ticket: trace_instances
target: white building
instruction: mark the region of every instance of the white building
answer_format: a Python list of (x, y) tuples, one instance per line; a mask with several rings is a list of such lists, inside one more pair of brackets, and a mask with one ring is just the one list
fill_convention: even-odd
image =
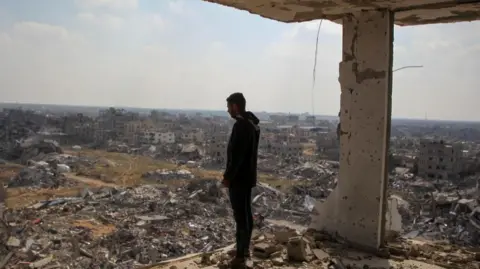
[(173, 132), (167, 131), (146, 131), (141, 134), (140, 140), (142, 143), (153, 144), (171, 144), (175, 143), (175, 135)]

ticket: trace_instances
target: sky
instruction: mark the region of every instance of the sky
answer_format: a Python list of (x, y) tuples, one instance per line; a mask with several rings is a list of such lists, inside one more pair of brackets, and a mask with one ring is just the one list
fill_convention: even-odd
[[(302, 113), (311, 111), (311, 91), (316, 32), (319, 21), (291, 24), (281, 23), (227, 7), (196, 0), (0, 0), (0, 101), (7, 102), (107, 106), (123, 106), (147, 108), (226, 109), (225, 99), (231, 92), (244, 92), (249, 110), (258, 111)], [(480, 22), (395, 28), (394, 68), (409, 65), (424, 65), (418, 69), (407, 69), (394, 73), (393, 86), (393, 117), (456, 120), (480, 120), (480, 60)], [(340, 90), (338, 79), (338, 65), (341, 59), (341, 26), (324, 20), (321, 28), (314, 96), (315, 114), (335, 115), (339, 112)]]

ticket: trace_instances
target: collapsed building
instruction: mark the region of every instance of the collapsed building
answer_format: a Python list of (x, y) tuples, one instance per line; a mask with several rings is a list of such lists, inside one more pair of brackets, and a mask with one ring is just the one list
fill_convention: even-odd
[(461, 144), (452, 144), (442, 140), (434, 140), (422, 139), (420, 142), (418, 162), (418, 175), (425, 178), (434, 179), (447, 179), (449, 178), (454, 179), (459, 177), (461, 172), (464, 167), (463, 162), (463, 149)]

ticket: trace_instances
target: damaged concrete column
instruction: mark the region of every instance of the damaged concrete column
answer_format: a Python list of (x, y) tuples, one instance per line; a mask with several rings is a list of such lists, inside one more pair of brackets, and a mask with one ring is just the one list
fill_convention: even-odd
[(339, 180), (336, 188), (324, 203), (319, 203), (312, 224), (312, 228), (337, 234), (354, 244), (361, 247), (372, 249), (378, 249), (383, 242), (385, 229), (386, 191), (388, 177), (387, 172), (387, 158), (389, 143), (391, 111), (391, 76), (393, 45), (393, 14), (389, 11), (367, 11), (346, 15), (343, 20), (343, 59), (340, 65), (341, 105), (340, 166)]

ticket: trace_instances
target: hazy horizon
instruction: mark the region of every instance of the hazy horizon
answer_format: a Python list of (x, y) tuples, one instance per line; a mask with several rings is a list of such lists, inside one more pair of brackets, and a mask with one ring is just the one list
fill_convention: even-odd
[[(198, 112), (215, 114), (220, 113), (224, 116), (228, 116), (228, 112), (225, 110), (202, 109), (188, 108), (179, 108), (175, 109), (165, 108), (132, 107), (126, 106), (118, 106), (114, 108), (126, 109), (135, 112), (140, 112), (145, 113), (154, 110), (172, 112), (179, 112), (194, 113)], [(12, 103), (0, 102), (0, 107), (30, 109), (25, 106), (52, 106), (60, 108), (69, 109), (75, 111), (77, 110), (71, 108), (76, 108), (80, 110), (93, 109), (97, 110), (102, 109), (107, 109), (112, 106), (99, 106), (77, 105), (55, 104), (42, 104), (20, 103)], [(480, 123), (480, 121), (456, 120), (446, 120), (436, 119), (392, 117), (392, 119), (397, 124), (402, 121), (415, 122), (436, 123), (434, 122), (449, 123), (474, 123), (472, 124)], [(265, 111), (257, 111), (253, 110), (251, 112), (265, 114), (283, 114), (302, 115), (309, 114), (308, 112), (300, 113)], [(338, 119), (338, 115), (316, 114), (317, 119), (324, 119), (333, 120)]]
[[(2, 101), (7, 102), (126, 107), (180, 109), (225, 110), (225, 97), (238, 90), (246, 95), (249, 109), (253, 111), (273, 111), (297, 113), (311, 112), (311, 88), (317, 21), (293, 24), (280, 23), (241, 11), (202, 1), (170, 0), (161, 1), (147, 0), (64, 0), (22, 1), (2, 0), (0, 6), (0, 86)], [(394, 68), (410, 65), (424, 65), (419, 69), (407, 69), (394, 73), (392, 117), (399, 118), (443, 120), (480, 121), (479, 91), (480, 78), (477, 74), (480, 66), (480, 22), (407, 27), (395, 27), (395, 43)], [(338, 81), (338, 65), (341, 59), (341, 26), (325, 20), (320, 31), (315, 97), (315, 114), (336, 116), (339, 110), (340, 87)]]

